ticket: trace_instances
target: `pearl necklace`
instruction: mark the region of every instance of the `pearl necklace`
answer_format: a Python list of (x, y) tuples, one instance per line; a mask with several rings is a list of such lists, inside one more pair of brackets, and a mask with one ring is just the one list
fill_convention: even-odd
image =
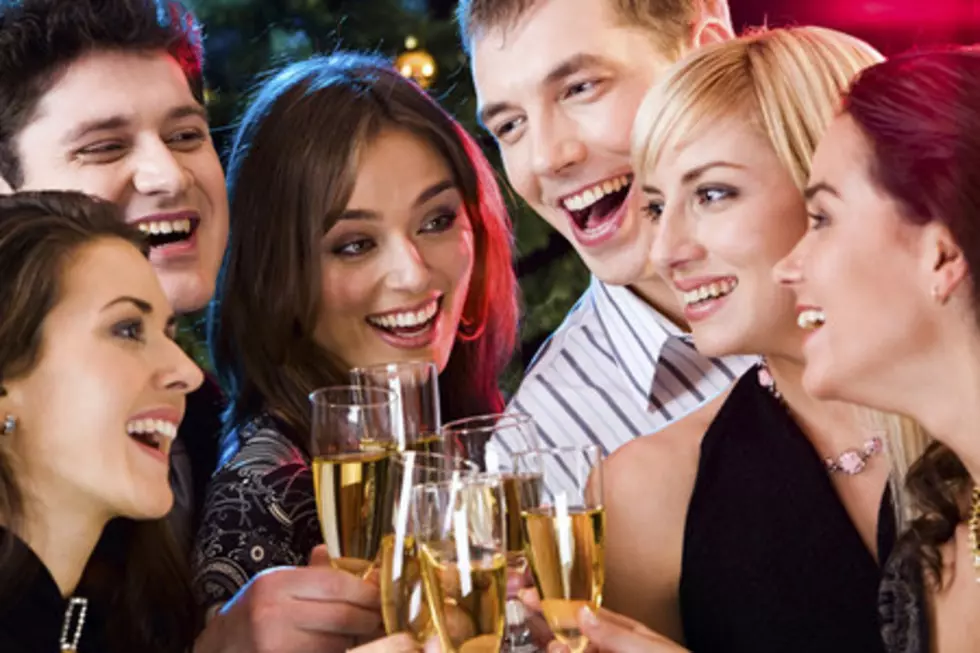
[[(857, 475), (866, 469), (868, 460), (873, 456), (884, 449), (881, 437), (873, 436), (865, 441), (860, 449), (856, 448), (848, 448), (835, 457), (829, 455), (823, 459), (824, 465), (829, 474), (839, 472), (849, 475)], [(758, 380), (760, 385), (765, 388), (785, 407), (785, 401), (777, 388), (773, 377), (764, 358), (758, 368)]]
[[(83, 628), (85, 621), (87, 609), (87, 598), (72, 597), (69, 601), (65, 614), (60, 641), (60, 651), (73, 653), (77, 651)], [(68, 636), (69, 630), (73, 621), (74, 612), (76, 607), (80, 608), (73, 635), (69, 643)]]

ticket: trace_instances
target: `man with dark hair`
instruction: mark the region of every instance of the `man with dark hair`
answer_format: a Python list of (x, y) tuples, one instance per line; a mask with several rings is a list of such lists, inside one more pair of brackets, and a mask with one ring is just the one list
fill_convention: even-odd
[[(549, 446), (596, 444), (608, 453), (637, 436), (651, 433), (699, 407), (725, 389), (750, 364), (745, 358), (719, 360), (704, 358), (686, 342), (684, 315), (673, 288), (656, 272), (649, 258), (656, 228), (639, 207), (640, 192), (634, 191), (629, 139), (634, 118), (644, 94), (672, 63), (699, 46), (732, 38), (733, 31), (726, 0), (460, 0), (457, 12), (463, 46), (469, 55), (478, 98), (480, 121), (497, 141), (510, 185), (540, 216), (567, 238), (594, 275), (590, 288), (537, 355), (511, 405), (533, 416), (541, 441)], [(718, 288), (689, 293), (692, 302), (718, 294)]]
[[(147, 235), (152, 263), (176, 312), (189, 313), (202, 309), (211, 298), (228, 234), (228, 205), (223, 171), (210, 135), (204, 96), (201, 35), (194, 16), (175, 0), (24, 0), (0, 4), (0, 184), (7, 190), (55, 189), (76, 190), (117, 203), (127, 221)], [(256, 578), (209, 625), (198, 641), (195, 651), (251, 651), (347, 650), (358, 637), (375, 634), (380, 627), (378, 589), (354, 577), (320, 565), (297, 569), (277, 569)], [(217, 463), (220, 393), (208, 384), (188, 398), (187, 412), (172, 454), (172, 474), (175, 498), (172, 520), (177, 537), (189, 547), (206, 484)]]

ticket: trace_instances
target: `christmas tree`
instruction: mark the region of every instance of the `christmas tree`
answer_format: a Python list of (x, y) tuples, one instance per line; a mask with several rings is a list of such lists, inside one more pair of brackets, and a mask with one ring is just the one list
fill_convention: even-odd
[[(207, 63), (208, 102), (217, 143), (222, 152), (230, 139), (235, 120), (247, 103), (249, 92), (261, 75), (291, 61), (339, 48), (369, 51), (384, 55), (422, 85), (480, 141), (491, 160), (500, 170), (495, 144), (475, 122), (475, 97), (465, 56), (460, 49), (452, 10), (454, 2), (419, 0), (198, 0), (190, 2), (205, 26)], [(517, 266), (522, 292), (523, 313), (520, 355), (516, 357), (506, 385), (513, 389), (523, 367), (550, 332), (554, 330), (589, 281), (587, 271), (565, 241), (511, 195), (509, 204), (516, 234)], [(502, 173), (501, 184), (507, 189)]]

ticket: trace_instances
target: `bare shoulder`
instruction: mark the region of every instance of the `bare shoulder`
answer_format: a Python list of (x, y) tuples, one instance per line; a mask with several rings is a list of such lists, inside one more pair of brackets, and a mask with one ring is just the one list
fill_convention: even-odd
[(639, 621), (658, 632), (679, 641), (682, 635), (677, 597), (680, 576), (686, 514), (697, 473), (702, 437), (727, 397), (727, 391), (693, 413), (656, 433), (641, 437), (620, 448), (603, 464), (603, 484), (607, 518), (607, 575), (605, 603), (609, 608)]
[(633, 491), (650, 492), (650, 484), (655, 482), (660, 485), (677, 481), (681, 482), (689, 476), (689, 470), (685, 468), (691, 463), (696, 467), (702, 438), (731, 392), (729, 388), (700, 408), (680, 420), (676, 420), (655, 433), (638, 438), (621, 447), (608, 458), (604, 465), (604, 485), (617, 493), (629, 494)]

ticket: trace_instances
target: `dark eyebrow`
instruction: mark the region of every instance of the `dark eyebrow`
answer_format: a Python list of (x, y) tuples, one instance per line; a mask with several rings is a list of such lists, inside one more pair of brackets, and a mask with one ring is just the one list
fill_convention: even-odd
[[(413, 208), (417, 208), (446, 191), (456, 187), (453, 181), (447, 179), (438, 182), (430, 186), (421, 192), (415, 200), (413, 204)], [(354, 209), (352, 210), (346, 210), (339, 216), (338, 220), (373, 219), (377, 219), (380, 217), (378, 213), (368, 210)]]
[(820, 192), (827, 192), (835, 197), (840, 198), (839, 192), (831, 185), (825, 182), (819, 182), (806, 188), (804, 192), (804, 197), (806, 201), (811, 200), (814, 196)]
[[(114, 130), (123, 128), (131, 124), (131, 119), (121, 114), (109, 117), (99, 118), (84, 122), (72, 129), (62, 140), (66, 143), (72, 143), (93, 132)], [(197, 104), (188, 104), (176, 107), (167, 113), (166, 120), (178, 120), (190, 116), (199, 117), (207, 123), (208, 115), (205, 108)]]
[[(578, 53), (565, 59), (552, 68), (543, 79), (542, 86), (548, 86), (553, 85), (585, 68), (602, 64), (602, 58), (596, 55), (584, 53)], [(479, 110), (477, 118), (479, 123), (485, 127), (492, 118), (501, 113), (516, 108), (513, 104), (505, 102), (498, 102), (488, 104)]]
[(139, 311), (145, 315), (152, 314), (153, 310), (152, 305), (148, 302), (144, 300), (130, 296), (120, 296), (105, 305), (102, 310), (104, 311), (116, 305), (123, 303), (129, 303), (136, 307)]

